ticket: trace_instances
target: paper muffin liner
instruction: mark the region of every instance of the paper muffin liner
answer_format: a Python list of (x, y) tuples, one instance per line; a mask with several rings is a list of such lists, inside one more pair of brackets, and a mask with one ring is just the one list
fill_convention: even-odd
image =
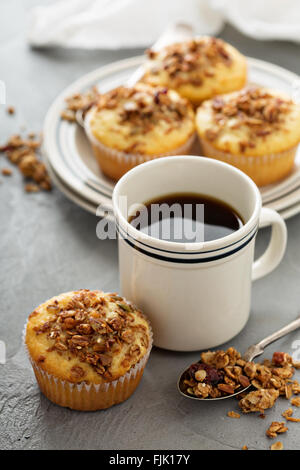
[(31, 357), (26, 344), (25, 339), (28, 320), (23, 328), (23, 341), (27, 354), (32, 366), (37, 382), (42, 392), (49, 400), (58, 405), (76, 410), (85, 411), (92, 411), (105, 409), (122, 402), (129, 398), (133, 393), (137, 387), (141, 379), (152, 348), (153, 338), (152, 329), (148, 321), (149, 329), (149, 345), (146, 353), (126, 374), (111, 382), (107, 382), (100, 384), (85, 383), (84, 381), (80, 383), (73, 383), (59, 378), (43, 370)]
[(247, 174), (258, 186), (262, 186), (274, 183), (284, 178), (292, 171), (294, 164), (298, 145), (292, 147), (284, 151), (258, 156), (235, 155), (228, 152), (224, 152), (216, 149), (205, 139), (200, 139), (203, 154), (208, 157), (214, 158), (230, 164), (236, 167)]
[(91, 144), (94, 154), (101, 169), (104, 174), (112, 179), (117, 180), (132, 168), (147, 161), (168, 156), (185, 155), (190, 153), (196, 137), (196, 132), (186, 140), (184, 144), (167, 152), (162, 153), (155, 155), (148, 155), (128, 153), (111, 148), (106, 146), (102, 143), (92, 134), (89, 123), (90, 123), (89, 115), (86, 116), (84, 129)]

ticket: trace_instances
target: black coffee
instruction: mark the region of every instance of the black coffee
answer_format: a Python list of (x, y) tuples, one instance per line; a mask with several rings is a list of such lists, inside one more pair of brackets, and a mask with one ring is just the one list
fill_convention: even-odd
[(198, 194), (181, 193), (177, 194), (172, 194), (149, 201), (139, 208), (135, 215), (129, 217), (129, 222), (137, 229), (153, 237), (164, 240), (187, 243), (209, 241), (224, 237), (238, 230), (243, 224), (242, 219), (236, 210), (223, 201), (207, 196)]

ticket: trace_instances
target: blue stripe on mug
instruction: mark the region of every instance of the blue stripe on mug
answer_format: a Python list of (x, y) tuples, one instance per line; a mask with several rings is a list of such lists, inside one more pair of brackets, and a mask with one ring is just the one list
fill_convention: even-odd
[(172, 254), (187, 255), (199, 255), (221, 251), (236, 245), (251, 235), (251, 240), (256, 233), (258, 229), (258, 225), (255, 225), (252, 230), (251, 230), (243, 237), (235, 242), (220, 248), (214, 249), (216, 250), (211, 250), (196, 252), (189, 250), (183, 252), (161, 249), (163, 248), (152, 247), (152, 246), (138, 240), (137, 240), (128, 233), (125, 232), (116, 221), (116, 227), (117, 231), (121, 236), (122, 238), (127, 240), (128, 238), (132, 240), (130, 244), (134, 245), (136, 241), (136, 243), (152, 250), (158, 251), (160, 252)]
[[(127, 239), (122, 237), (122, 240), (134, 249), (143, 254), (158, 260), (163, 261), (175, 263), (188, 264), (205, 263), (222, 259), (231, 256), (241, 250), (250, 243), (257, 233), (257, 226), (256, 229), (249, 239), (241, 245), (234, 249), (228, 252), (218, 255), (205, 258), (199, 258), (195, 259), (189, 258), (173, 258), (156, 254), (145, 250), (137, 246), (133, 243)], [(118, 234), (120, 233), (118, 225), (117, 227)], [(175, 254), (177, 252), (169, 252)], [(188, 251), (186, 254), (190, 254)]]

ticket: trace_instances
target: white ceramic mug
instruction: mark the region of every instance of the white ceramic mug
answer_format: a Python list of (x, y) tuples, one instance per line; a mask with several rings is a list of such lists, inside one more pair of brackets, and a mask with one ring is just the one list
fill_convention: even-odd
[[(156, 159), (133, 168), (120, 179), (115, 187), (113, 195), (113, 207), (119, 234), (119, 262), (122, 294), (137, 305), (149, 318), (152, 324), (154, 335), (154, 344), (159, 347), (179, 351), (189, 351), (212, 348), (229, 340), (242, 330), (249, 318), (251, 295), (251, 282), (271, 272), (280, 262), (285, 252), (287, 233), (285, 222), (277, 212), (262, 207), (260, 192), (252, 180), (238, 169), (225, 163), (205, 157), (181, 156)], [(136, 203), (145, 203), (162, 196), (173, 193), (196, 193), (214, 197), (225, 202), (231, 206), (242, 216), (244, 223), (242, 227), (228, 236), (204, 243), (178, 243), (154, 238), (141, 232), (128, 223), (127, 208)], [(253, 263), (255, 239), (258, 227), (272, 225), (272, 233), (269, 245), (264, 254)], [(127, 197), (127, 207), (119, 201)]]

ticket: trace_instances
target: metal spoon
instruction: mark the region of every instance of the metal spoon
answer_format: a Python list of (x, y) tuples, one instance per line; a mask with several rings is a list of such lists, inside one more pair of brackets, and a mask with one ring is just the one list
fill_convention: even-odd
[[(175, 42), (179, 42), (193, 37), (194, 33), (194, 29), (190, 24), (184, 23), (179, 22), (172, 25), (167, 28), (153, 45), (150, 49), (157, 51), (163, 47)], [(141, 79), (145, 72), (144, 63), (138, 67), (130, 77), (129, 77), (124, 85), (128, 87), (132, 87)], [(84, 128), (84, 111), (78, 110), (75, 115), (77, 123)]]
[[(282, 337), (300, 328), (300, 316), (295, 320), (284, 327), (265, 338), (258, 343), (250, 346), (246, 351), (242, 357), (242, 359), (248, 362), (252, 361), (255, 357), (259, 356), (263, 353), (265, 348), (272, 343)], [(239, 389), (233, 394), (216, 398), (201, 398), (189, 395), (184, 391), (182, 387), (183, 381), (186, 377), (189, 367), (181, 373), (177, 383), (177, 387), (179, 392), (185, 397), (195, 400), (203, 400), (207, 401), (227, 399), (227, 398), (231, 398), (247, 390), (251, 387), (251, 384), (243, 389)]]

